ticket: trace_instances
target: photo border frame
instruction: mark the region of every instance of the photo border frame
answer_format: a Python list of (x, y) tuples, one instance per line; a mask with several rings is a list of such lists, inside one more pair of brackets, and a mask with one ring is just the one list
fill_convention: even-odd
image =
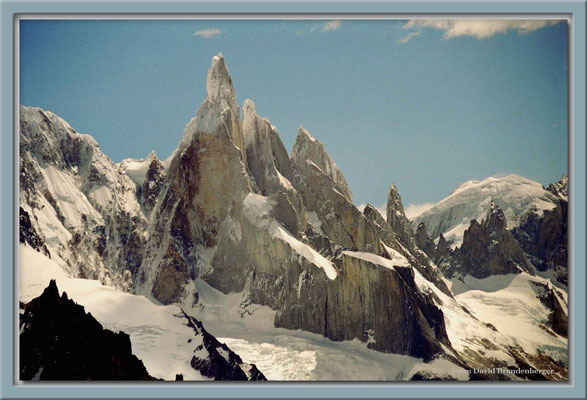
[[(2, 264), (1, 293), (2, 326), (1, 333), (2, 358), (0, 368), (0, 398), (271, 398), (560, 398), (585, 398), (585, 290), (587, 286), (585, 271), (585, 221), (586, 168), (585, 113), (586, 106), (585, 87), (585, 29), (586, 5), (584, 1), (534, 1), (500, 2), (478, 1), (467, 2), (447, 1), (315, 2), (258, 2), (247, 1), (225, 2), (50, 2), (2, 2), (1, 7), (2, 67), (2, 96), (0, 101), (2, 130), (0, 173), (2, 185), (1, 207), (2, 213), (0, 236)], [(481, 383), (415, 383), (411, 382), (353, 383), (288, 382), (242, 383), (176, 383), (172, 382), (150, 383), (59, 383), (15, 384), (14, 358), (16, 354), (14, 321), (16, 317), (15, 280), (15, 264), (17, 260), (18, 236), (17, 190), (18, 152), (16, 145), (18, 104), (15, 100), (15, 73), (14, 69), (16, 24), (18, 14), (47, 14), (159, 14), (226, 15), (317, 15), (326, 19), (333, 15), (384, 14), (428, 15), (459, 14), (565, 14), (570, 16), (569, 35), (569, 211), (569, 244), (572, 276), (569, 287), (570, 320), (569, 333), (569, 383)]]

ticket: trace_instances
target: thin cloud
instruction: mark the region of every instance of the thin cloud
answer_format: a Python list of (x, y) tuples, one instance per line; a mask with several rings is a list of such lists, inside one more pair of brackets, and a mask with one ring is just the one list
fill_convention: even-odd
[(332, 20), (321, 24), (317, 24), (307, 29), (300, 29), (296, 32), (296, 36), (303, 35), (311, 34), (317, 32), (331, 32), (339, 29), (342, 24), (340, 20)]
[(406, 217), (411, 220), (420, 215), (424, 212), (432, 208), (435, 204), (436, 203), (423, 203), (419, 204), (408, 204), (405, 210)]
[(486, 39), (498, 34), (503, 34), (509, 31), (525, 34), (536, 30), (562, 22), (562, 20), (410, 20), (402, 27), (406, 29), (423, 28), (434, 28), (444, 31), (444, 38), (449, 39), (462, 36), (467, 36), (474, 37), (478, 39)]
[(407, 43), (412, 39), (421, 35), (421, 32), (419, 31), (414, 31), (416, 32), (411, 32), (409, 33), (405, 36), (401, 38), (396, 41), (400, 44), (404, 44)]
[(224, 33), (222, 30), (215, 28), (211, 28), (213, 29), (205, 29), (194, 32), (193, 35), (201, 38), (208, 39), (214, 38), (219, 36)]
[(324, 24), (322, 28), (322, 30), (323, 32), (334, 31), (340, 28), (341, 26), (341, 21), (339, 20), (332, 20), (334, 21), (329, 21)]

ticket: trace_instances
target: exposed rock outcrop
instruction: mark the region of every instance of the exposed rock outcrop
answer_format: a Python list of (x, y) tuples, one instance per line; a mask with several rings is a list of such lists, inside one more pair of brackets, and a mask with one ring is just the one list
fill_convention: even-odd
[(165, 174), (165, 170), (160, 160), (155, 156), (149, 164), (146, 174), (145, 180), (141, 186), (138, 189), (137, 193), (140, 199), (146, 215), (150, 215), (151, 212), (155, 205), (160, 192), (163, 186)]
[(568, 333), (568, 305), (562, 293), (550, 284), (541, 284), (537, 282), (533, 282), (537, 295), (537, 296), (547, 309), (551, 311), (549, 315), (548, 324), (552, 330), (562, 336), (567, 337)]
[(50, 253), (45, 244), (45, 240), (35, 229), (33, 225), (29, 214), (21, 207), (19, 207), (19, 243), (26, 243), (38, 251), (41, 252), (50, 258)]
[(391, 184), (388, 190), (388, 197), (386, 209), (387, 216), (386, 220), (401, 243), (410, 250), (415, 250), (416, 244), (413, 232), (412, 224), (408, 219), (405, 214), (402, 201), (397, 188), (394, 184)]
[(527, 213), (518, 227), (513, 229), (512, 233), (522, 248), (538, 271), (545, 271), (550, 270), (554, 272), (554, 276), (556, 281), (566, 286), (568, 283), (568, 204), (566, 200), (561, 199), (553, 210), (546, 210), (541, 214), (534, 212)]
[(568, 195), (569, 185), (568, 178), (567, 174), (563, 174), (561, 178), (558, 182), (553, 183), (548, 186), (547, 190), (562, 200), (569, 202), (568, 201)]
[(184, 315), (187, 320), (187, 325), (193, 329), (196, 336), (200, 341), (194, 351), (194, 355), (190, 361), (190, 365), (204, 376), (219, 381), (265, 381), (267, 380), (254, 364), (249, 364), (245, 362), (225, 344), (221, 343), (203, 327), (202, 323), (193, 317), (188, 316), (184, 311)]
[(472, 220), (470, 226), (465, 232), (462, 246), (455, 251), (452, 257), (445, 258), (441, 264), (443, 271), (447, 277), (451, 278), (457, 274), (461, 276), (470, 275), (479, 279), (487, 278), (492, 275), (515, 274), (523, 271), (534, 274), (532, 265), (527, 258), (512, 234), (507, 228), (507, 221), (502, 211), (493, 201), (486, 217), (480, 224), (476, 220)]
[(155, 380), (148, 373), (141, 360), (132, 354), (130, 338), (124, 331), (116, 333), (104, 328), (89, 313), (85, 313), (84, 308), (68, 298), (65, 292), (60, 296), (55, 281), (51, 280), (50, 284), (41, 295), (25, 305), (20, 316), (20, 380), (57, 380), (61, 381), (82, 380)]
[(274, 217), (298, 238), (302, 238), (302, 234), (306, 229), (306, 214), (301, 196), (287, 178), (293, 176), (294, 168), (276, 129), (266, 118), (262, 118), (256, 113), (254, 103), (247, 99), (243, 105), (243, 132), (247, 157), (247, 168), (256, 192), (265, 196), (269, 196), (280, 205), (274, 208), (275, 213)]
[(425, 223), (421, 222), (418, 226), (415, 235), (416, 245), (428, 255), (431, 259), (436, 260), (437, 257), (436, 252), (436, 246), (430, 238), (427, 233)]
[(298, 165), (303, 165), (307, 162), (311, 162), (334, 182), (334, 186), (339, 193), (352, 204), (352, 194), (344, 176), (330, 155), (325, 149), (324, 145), (315, 138), (309, 134), (307, 130), (300, 126), (297, 137), (291, 152), (291, 158), (294, 163)]
[[(386, 257), (392, 258), (394, 251), (398, 253), (407, 259), (412, 267), (416, 268), (425, 278), (436, 285), (442, 292), (451, 297), (452, 295), (442, 278), (442, 274), (435, 265), (431, 262), (431, 258), (417, 248), (410, 250), (402, 244), (392, 228), (383, 217), (376, 208), (368, 204), (364, 208), (363, 213), (367, 219), (371, 222), (381, 240), (387, 248), (385, 248), (386, 252)], [(410, 232), (404, 232), (407, 235), (414, 235)], [(400, 198), (399, 206), (403, 209)]]
[[(317, 142), (304, 128), (300, 130), (292, 151), (292, 160), (296, 168), (291, 181), (296, 190), (301, 194), (306, 211), (316, 213), (321, 225), (313, 227), (322, 231), (334, 244), (345, 248), (371, 252), (378, 254), (385, 254), (374, 228), (360, 211), (349, 200), (339, 189), (339, 185), (333, 180), (331, 175), (327, 173), (312, 160), (313, 152), (304, 147), (318, 146), (324, 159), (332, 160), (322, 145)], [(304, 156), (311, 157), (304, 160)]]

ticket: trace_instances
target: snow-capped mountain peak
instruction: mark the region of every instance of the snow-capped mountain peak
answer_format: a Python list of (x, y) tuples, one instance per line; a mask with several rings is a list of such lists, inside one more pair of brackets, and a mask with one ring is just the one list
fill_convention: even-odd
[(529, 211), (536, 211), (539, 215), (545, 210), (551, 210), (556, 206), (557, 198), (539, 183), (515, 174), (511, 174), (501, 177), (491, 177), (481, 180), (470, 180), (460, 185), (446, 198), (413, 219), (415, 227), (421, 222), (424, 222), (432, 239), (437, 239), (442, 232), (446, 239), (453, 242), (453, 246), (459, 245), (462, 241), (463, 233), (468, 227), (471, 220), (476, 219), (479, 223), (486, 214), (492, 201), (503, 210), (509, 230), (518, 225), (522, 214)]

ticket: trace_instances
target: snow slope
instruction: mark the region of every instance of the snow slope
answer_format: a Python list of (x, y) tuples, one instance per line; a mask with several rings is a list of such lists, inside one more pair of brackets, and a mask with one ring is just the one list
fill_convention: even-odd
[[(202, 321), (207, 330), (221, 341), (225, 343), (246, 362), (255, 363), (260, 371), (270, 380), (407, 380), (416, 372), (422, 369), (443, 372), (455, 366), (446, 360), (436, 360), (426, 365), (419, 359), (403, 355), (387, 354), (368, 349), (365, 344), (357, 340), (340, 342), (335, 342), (316, 334), (273, 327), (274, 311), (266, 307), (246, 303), (244, 293), (223, 294), (200, 280), (195, 281), (201, 298), (197, 306), (185, 311)], [(142, 360), (151, 375), (168, 380), (174, 380), (177, 373), (183, 374), (185, 380), (205, 380), (202, 376), (188, 365), (195, 347), (195, 342), (188, 343), (194, 336), (194, 331), (186, 325), (177, 305), (158, 305), (145, 297), (124, 292), (101, 284), (97, 281), (72, 278), (54, 261), (26, 245), (20, 245), (20, 256), (19, 299), (25, 303), (40, 295), (51, 279), (56, 279), (59, 291), (66, 291), (69, 297), (86, 308), (104, 327), (116, 331), (122, 330), (130, 335), (133, 353)]]
[[(446, 282), (455, 295), (453, 299), (444, 294), (422, 276), (418, 271), (414, 270), (416, 283), (422, 292), (435, 294), (438, 305), (444, 313), (447, 332), (453, 348), (461, 354), (466, 354), (469, 349), (504, 362), (510, 365), (515, 365), (514, 358), (508, 353), (508, 346), (520, 348), (530, 354), (536, 354), (537, 349), (568, 365), (567, 338), (548, 332), (541, 327), (548, 318), (548, 312), (537, 297), (532, 282), (548, 284), (548, 280), (523, 273), (516, 275), (496, 276), (481, 280), (467, 276), (464, 282), (456, 280)], [(490, 325), (497, 329), (492, 329)]]
[(523, 213), (534, 209), (539, 215), (545, 210), (553, 209), (556, 205), (556, 197), (545, 189), (541, 184), (515, 174), (511, 174), (503, 177), (489, 177), (481, 181), (471, 180), (460, 185), (447, 197), (413, 219), (413, 226), (417, 227), (419, 223), (424, 222), (428, 233), (432, 239), (436, 239), (442, 233), (448, 241), (453, 241), (453, 248), (461, 244), (464, 232), (469, 227), (471, 219), (476, 219), (479, 223), (486, 214), (492, 199), (503, 211), (507, 220), (507, 228), (511, 229), (519, 224), (519, 217)]
[(147, 157), (140, 159), (134, 159), (130, 158), (122, 160), (121, 162), (117, 164), (137, 185), (141, 185), (144, 183), (148, 169), (153, 160), (157, 159), (154, 149)]
[(154, 377), (169, 380), (175, 380), (175, 374), (183, 374), (185, 380), (208, 380), (189, 365), (196, 343), (188, 343), (188, 339), (194, 339), (194, 331), (186, 325), (186, 321), (178, 307), (173, 305), (165, 306), (157, 305), (145, 297), (123, 292), (111, 287), (102, 285), (99, 281), (72, 278), (54, 261), (28, 246), (20, 246), (20, 274), (19, 301), (27, 302), (40, 295), (51, 279), (56, 279), (58, 290), (67, 292), (68, 296), (77, 303), (82, 305), (106, 328), (116, 332), (121, 330), (130, 335), (133, 353), (142, 360), (149, 373)]

